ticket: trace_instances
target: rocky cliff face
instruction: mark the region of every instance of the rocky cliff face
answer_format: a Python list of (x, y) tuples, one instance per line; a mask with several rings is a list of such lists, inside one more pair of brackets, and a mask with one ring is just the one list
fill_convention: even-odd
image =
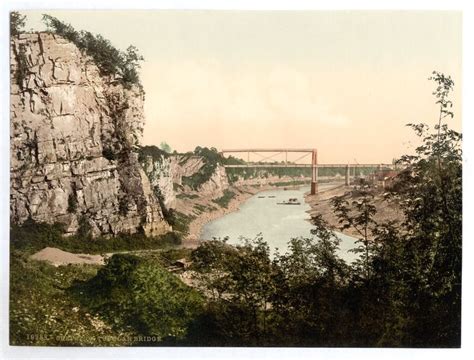
[(11, 42), (11, 188), (10, 206), (12, 222), (21, 223), (30, 217), (36, 221), (65, 223), (68, 233), (74, 233), (78, 228), (81, 218), (88, 222), (94, 234), (133, 233), (140, 230), (148, 234), (161, 234), (170, 228), (164, 220), (159, 203), (154, 194), (148, 179), (138, 162), (137, 155), (131, 150), (138, 145), (144, 125), (143, 106), (144, 94), (136, 85), (126, 89), (118, 79), (102, 77), (97, 67), (90, 58), (82, 54), (75, 45), (59, 37), (46, 33), (32, 33), (16, 36)]
[(156, 156), (144, 156), (141, 163), (156, 193), (160, 193), (162, 197), (164, 205), (168, 208), (173, 208), (176, 200), (176, 195), (184, 191), (186, 193), (197, 193), (202, 197), (206, 197), (212, 199), (222, 196), (225, 189), (229, 187), (227, 176), (224, 167), (218, 165), (208, 180), (200, 185), (197, 190), (193, 190), (187, 186), (183, 186), (183, 178), (191, 176), (199, 172), (204, 165), (204, 161), (202, 157), (197, 156), (177, 155), (171, 155), (167, 156), (161, 155)]

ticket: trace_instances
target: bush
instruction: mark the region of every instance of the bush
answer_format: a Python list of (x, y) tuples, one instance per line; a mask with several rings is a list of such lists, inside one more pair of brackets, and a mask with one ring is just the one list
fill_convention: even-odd
[(26, 16), (22, 16), (19, 12), (13, 10), (10, 14), (10, 35), (13, 36), (20, 34), (23, 30), (25, 23)]
[(183, 284), (180, 280), (161, 267), (158, 263), (142, 259), (132, 255), (121, 254), (112, 256), (107, 262), (106, 266), (100, 269), (96, 277), (86, 282), (77, 284), (72, 291), (90, 309), (97, 312), (120, 328), (131, 327), (139, 334), (147, 336), (155, 336), (161, 339), (181, 339), (186, 335), (187, 327), (201, 313), (202, 303), (202, 298), (197, 292)]
[(52, 16), (44, 14), (43, 21), (49, 30), (61, 36), (75, 44), (79, 49), (92, 57), (103, 75), (117, 75), (121, 77), (123, 82), (126, 86), (134, 84), (142, 88), (138, 74), (138, 70), (140, 67), (140, 62), (145, 59), (138, 53), (138, 49), (134, 46), (130, 45), (125, 52), (119, 50), (114, 47), (111, 42), (100, 35), (95, 35), (86, 31), (77, 31), (69, 24), (67, 24)]
[(113, 331), (100, 319), (86, 311), (77, 300), (73, 299), (66, 291), (74, 281), (86, 281), (95, 276), (97, 272), (97, 266), (92, 265), (55, 267), (44, 262), (28, 260), (26, 256), (13, 251), (10, 262), (10, 345), (50, 346), (92, 346), (131, 345), (127, 341), (119, 337), (130, 333), (124, 329), (119, 332)]
[(165, 158), (165, 159), (169, 157), (169, 153), (153, 145), (149, 146), (140, 146), (138, 150), (138, 159), (140, 163), (144, 162), (148, 156), (152, 157), (153, 161), (157, 161), (161, 163), (162, 159)]
[(46, 247), (56, 247), (65, 251), (76, 252), (82, 252), (92, 254), (98, 254), (106, 252), (154, 249), (160, 249), (181, 244), (181, 238), (178, 234), (171, 232), (155, 237), (149, 237), (143, 234), (138, 233), (134, 234), (118, 234), (110, 237), (100, 236), (93, 238), (90, 233), (90, 226), (84, 216), (80, 221), (80, 228), (77, 235), (66, 237), (64, 235), (64, 225), (57, 223), (53, 224), (39, 223), (29, 219), (21, 225), (16, 224), (12, 224), (10, 230), (10, 242), (12, 250), (18, 250), (23, 252), (32, 253)]
[[(204, 164), (199, 171), (191, 176), (182, 178), (183, 185), (187, 185), (194, 190), (198, 190), (201, 185), (208, 181), (214, 173), (218, 165), (224, 164), (226, 160), (215, 148), (210, 148), (197, 146), (193, 153), (188, 153), (187, 156), (199, 156), (203, 158)], [(182, 162), (186, 161), (187, 157), (184, 156)]]
[(70, 193), (68, 197), (68, 207), (67, 211), (70, 213), (75, 213), (77, 210), (77, 206), (78, 204), (76, 195), (74, 193)]
[(236, 195), (235, 193), (229, 190), (225, 190), (223, 196), (217, 199), (211, 200), (215, 203), (222, 207), (228, 208), (227, 207), (229, 203)]

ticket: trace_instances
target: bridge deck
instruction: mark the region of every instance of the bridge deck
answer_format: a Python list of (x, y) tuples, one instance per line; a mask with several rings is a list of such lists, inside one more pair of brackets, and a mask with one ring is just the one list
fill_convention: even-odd
[(293, 149), (280, 148), (276, 149), (268, 148), (251, 148), (247, 149), (226, 149), (219, 151), (222, 153), (229, 153), (250, 152), (301, 152), (299, 153), (308, 152), (312, 152), (316, 150), (314, 149), (299, 149), (291, 148)]
[[(314, 166), (311, 164), (243, 164), (241, 165), (222, 165), (226, 168), (248, 168), (252, 167), (253, 168), (311, 168)], [(395, 166), (392, 164), (318, 164), (314, 167), (321, 168), (345, 168), (348, 166), (351, 168), (356, 168), (367, 167), (378, 168), (379, 166), (387, 168), (392, 168)]]

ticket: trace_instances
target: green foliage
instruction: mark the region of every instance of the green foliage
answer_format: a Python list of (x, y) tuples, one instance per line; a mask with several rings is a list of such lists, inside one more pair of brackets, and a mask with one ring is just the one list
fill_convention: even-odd
[(226, 189), (224, 192), (223, 196), (217, 199), (211, 200), (215, 203), (222, 207), (227, 208), (229, 203), (236, 195), (233, 191)]
[(143, 335), (155, 336), (161, 340), (179, 339), (185, 336), (189, 324), (199, 315), (202, 305), (202, 298), (197, 292), (188, 287), (155, 262), (144, 260), (133, 255), (122, 254), (112, 256), (107, 262), (106, 266), (98, 271), (97, 276), (86, 282), (76, 284), (73, 291), (88, 308), (99, 313), (112, 324), (119, 328), (130, 327), (136, 332)]
[(361, 190), (359, 199), (354, 200), (350, 205), (344, 196), (333, 198), (331, 201), (335, 214), (339, 220), (341, 230), (352, 228), (356, 230), (359, 235), (357, 242), (359, 246), (351, 251), (362, 254), (354, 264), (361, 275), (368, 282), (371, 274), (370, 267), (370, 259), (372, 255), (373, 242), (369, 240), (378, 225), (373, 218), (376, 212), (376, 208), (373, 202), (373, 195), (369, 192)]
[(77, 198), (75, 193), (71, 193), (68, 197), (68, 207), (67, 211), (70, 213), (74, 213), (77, 211), (78, 201), (77, 203)]
[[(439, 108), (438, 124), (434, 128), (434, 132), (430, 133), (427, 124), (409, 124), (421, 139), (422, 143), (416, 150), (416, 154), (402, 157), (399, 162), (407, 166), (407, 171), (402, 173), (394, 195), (403, 199), (403, 209), (406, 215), (404, 226), (408, 234), (402, 260), (411, 280), (407, 293), (408, 301), (413, 303), (408, 313), (410, 317), (416, 319), (409, 324), (408, 330), (416, 335), (413, 345), (428, 344), (435, 346), (441, 343), (447, 346), (460, 346), (461, 298), (462, 240), (462, 165), (461, 134), (449, 128), (442, 120), (453, 118), (452, 104), (448, 97), (454, 85), (452, 79), (434, 71), (431, 79), (438, 85), (434, 92)], [(427, 333), (424, 329), (432, 330)]]
[(176, 198), (181, 199), (194, 199), (199, 198), (199, 195), (195, 194), (183, 193), (179, 194), (178, 195), (177, 193)]
[(53, 224), (37, 223), (29, 217), (22, 225), (12, 224), (10, 230), (10, 244), (12, 249), (32, 251), (38, 250), (48, 246), (53, 246), (53, 244), (64, 243), (63, 235), (65, 230), (63, 225), (58, 223)]
[(92, 237), (90, 231), (91, 230), (86, 218), (82, 217), (80, 220), (80, 231), (75, 235), (64, 237), (64, 225), (57, 223), (53, 224), (39, 223), (29, 219), (21, 225), (13, 224), (10, 229), (10, 243), (12, 249), (28, 253), (32, 253), (47, 247), (56, 247), (66, 251), (97, 254), (115, 251), (140, 250), (149, 249), (160, 249), (175, 246), (181, 244), (181, 237), (177, 234), (172, 232), (162, 235), (154, 237), (149, 237), (143, 234), (138, 233), (134, 234), (118, 234), (115, 236), (106, 237), (104, 236)]
[[(450, 78), (435, 72), (432, 79), (438, 84), (435, 93), (440, 109), (439, 121), (431, 134), (425, 124), (410, 125), (420, 137), (421, 143), (414, 155), (404, 156), (400, 160), (406, 167), (398, 177), (389, 198), (397, 199), (405, 215), (403, 223), (375, 221), (376, 209), (371, 193), (365, 191), (334, 199), (333, 207), (342, 229), (351, 228), (358, 232), (359, 243), (353, 250), (361, 256), (349, 265), (337, 256), (340, 241), (320, 216), (312, 217), (314, 238), (291, 238), (287, 252), (270, 257), (269, 248), (260, 235), (237, 246), (216, 240), (203, 243), (191, 253), (194, 283), (202, 295), (184, 285), (161, 266), (187, 255), (178, 250), (165, 254), (151, 253), (142, 258), (130, 255), (115, 255), (95, 274), (95, 268), (62, 267), (57, 270), (48, 265), (29, 261), (17, 252), (61, 243), (68, 249), (103, 249), (135, 246), (142, 249), (157, 243), (141, 234), (107, 239), (92, 239), (86, 223), (80, 234), (65, 241), (60, 225), (37, 224), (29, 220), (22, 226), (12, 225), (12, 294), (11, 298), (12, 344), (52, 344), (45, 340), (24, 340), (27, 334), (45, 331), (57, 334), (71, 327), (80, 335), (76, 340), (59, 342), (64, 345), (84, 345), (94, 343), (85, 335), (109, 333), (125, 333), (157, 336), (165, 344), (183, 345), (314, 346), (449, 347), (460, 346), (462, 241), (462, 168), (461, 135), (442, 122), (454, 116), (449, 98), (453, 83)], [(198, 148), (196, 152), (204, 155), (208, 164), (205, 174), (222, 160), (216, 150)], [(190, 218), (177, 213), (173, 227), (184, 233)], [(87, 315), (98, 316), (107, 326), (100, 328), (92, 327)], [(45, 304), (32, 309), (31, 304)]]
[[(415, 155), (405, 156), (399, 161), (407, 167), (399, 176), (389, 197), (402, 204), (405, 220), (402, 224), (391, 222), (375, 222), (376, 208), (370, 193), (362, 192), (350, 200), (346, 197), (335, 198), (333, 205), (342, 229), (352, 228), (359, 233), (359, 244), (353, 251), (360, 254), (360, 258), (348, 265), (336, 256), (339, 241), (319, 216), (312, 219), (315, 227), (313, 232), (319, 240), (305, 239), (292, 239), (287, 254), (277, 255), (268, 268), (268, 254), (256, 258), (250, 255), (260, 246), (245, 248), (234, 248), (221, 242), (210, 242), (201, 246), (192, 255), (203, 285), (212, 296), (208, 311), (208, 323), (215, 338), (225, 338), (217, 344), (262, 345), (274, 345), (455, 347), (460, 345), (462, 230), (462, 177), (461, 134), (448, 128), (441, 120), (454, 116), (448, 97), (453, 84), (451, 79), (435, 72), (433, 78), (438, 87), (435, 92), (440, 108), (440, 118), (432, 134), (424, 124), (410, 125), (421, 138), (422, 142)], [(268, 299), (270, 306), (266, 307), (266, 300), (256, 306), (255, 299)], [(247, 289), (239, 288), (240, 282), (247, 282)], [(247, 274), (248, 269), (259, 274)]]
[(169, 154), (172, 153), (172, 149), (170, 145), (163, 141), (160, 144), (160, 149)]
[(123, 83), (127, 86), (135, 84), (142, 88), (138, 73), (140, 66), (140, 62), (145, 59), (138, 53), (138, 49), (131, 45), (124, 52), (117, 49), (112, 45), (110, 41), (104, 38), (100, 35), (95, 35), (86, 31), (77, 31), (69, 24), (65, 23), (50, 15), (44, 14), (43, 21), (49, 30), (61, 36), (75, 44), (79, 49), (92, 57), (103, 75), (117, 75), (121, 77)]
[(153, 145), (149, 146), (140, 146), (138, 149), (138, 158), (141, 164), (145, 161), (146, 157), (150, 156), (153, 160), (154, 161), (160, 162), (164, 159), (168, 158), (169, 154), (165, 151)]
[(21, 15), (20, 13), (16, 11), (12, 11), (10, 14), (10, 34), (11, 36), (15, 36), (23, 32), (23, 29), (25, 25), (26, 16), (25, 15)]
[[(203, 158), (204, 164), (199, 171), (191, 176), (182, 178), (183, 185), (187, 185), (194, 190), (198, 190), (201, 185), (209, 180), (219, 164), (223, 164), (224, 158), (215, 148), (200, 147), (198, 146), (194, 151), (194, 153), (189, 155), (199, 156)], [(185, 161), (186, 157), (182, 160)]]
[(274, 182), (270, 182), (270, 185), (279, 187), (286, 186), (293, 186), (309, 184), (310, 182), (310, 180), (295, 180), (293, 181), (286, 181)]
[(171, 214), (169, 224), (173, 227), (173, 231), (178, 233), (182, 235), (187, 235), (189, 231), (189, 225), (194, 218), (193, 216), (189, 216), (179, 212), (173, 209), (169, 209), (170, 213)]
[[(298, 178), (307, 177), (305, 178), (311, 177), (311, 167), (299, 168), (286, 167), (274, 168), (270, 167), (266, 168), (254, 168), (250, 167), (248, 168), (242, 167), (244, 168), (227, 168), (226, 171), (230, 184), (236, 182), (239, 178), (248, 179), (260, 177), (261, 178), (267, 178), (271, 176), (275, 176), (282, 177), (286, 176), (295, 178), (294, 182), (304, 182), (304, 180), (297, 180)], [(345, 176), (346, 167), (336, 168), (326, 168), (322, 167), (318, 169), (318, 176), (325, 177)], [(368, 167), (361, 167), (354, 170), (356, 175), (367, 174), (374, 172), (378, 168)], [(239, 164), (246, 164), (242, 160), (236, 159), (238, 161), (230, 161), (230, 164), (238, 165)], [(273, 163), (265, 163), (269, 165)]]
[(23, 89), (23, 83), (29, 73), (28, 59), (27, 59), (25, 51), (25, 45), (23, 44), (19, 44), (18, 51), (15, 51), (15, 56), (17, 64), (17, 68), (15, 74), (15, 78), (17, 85), (21, 88), (19, 89)]
[(107, 160), (112, 161), (117, 159), (117, 155), (115, 151), (112, 149), (108, 147), (104, 147), (102, 151), (102, 154)]
[(271, 280), (272, 266), (269, 256), (269, 247), (260, 236), (252, 240), (246, 240), (244, 244), (235, 248), (231, 247), (220, 241), (206, 242), (192, 253), (193, 267), (197, 272), (199, 281), (205, 293), (209, 294), (211, 301), (207, 309), (208, 324), (214, 331), (225, 336), (219, 344), (231, 345), (248, 344), (257, 345), (262, 343), (267, 332), (267, 315), (270, 298), (274, 285)]
[(10, 345), (55, 346), (98, 346), (131, 345), (123, 337), (129, 334), (125, 331), (115, 332), (99, 318), (82, 307), (80, 303), (68, 295), (67, 289), (76, 281), (85, 281), (96, 275), (97, 267), (92, 265), (55, 267), (46, 263), (29, 260), (22, 254), (17, 251), (13, 251), (10, 260)]

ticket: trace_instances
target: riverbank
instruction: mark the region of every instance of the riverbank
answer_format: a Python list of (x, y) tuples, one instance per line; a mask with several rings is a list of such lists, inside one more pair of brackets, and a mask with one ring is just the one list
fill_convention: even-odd
[[(310, 205), (311, 209), (307, 211), (311, 217), (319, 215), (327, 222), (330, 228), (349, 236), (358, 238), (361, 235), (356, 230), (351, 228), (342, 230), (339, 229), (339, 220), (334, 213), (331, 203), (331, 200), (336, 197), (345, 196), (349, 203), (356, 199), (356, 195), (352, 192), (353, 187), (344, 185), (323, 191), (316, 195), (310, 195), (308, 192), (305, 196), (305, 201)], [(377, 210), (376, 214), (374, 216), (374, 220), (379, 223), (383, 223), (389, 221), (394, 221), (401, 222), (403, 219), (403, 213), (399, 205), (395, 202), (388, 202), (383, 196), (383, 191), (380, 189), (379, 191), (375, 191), (374, 194), (373, 203)]]

